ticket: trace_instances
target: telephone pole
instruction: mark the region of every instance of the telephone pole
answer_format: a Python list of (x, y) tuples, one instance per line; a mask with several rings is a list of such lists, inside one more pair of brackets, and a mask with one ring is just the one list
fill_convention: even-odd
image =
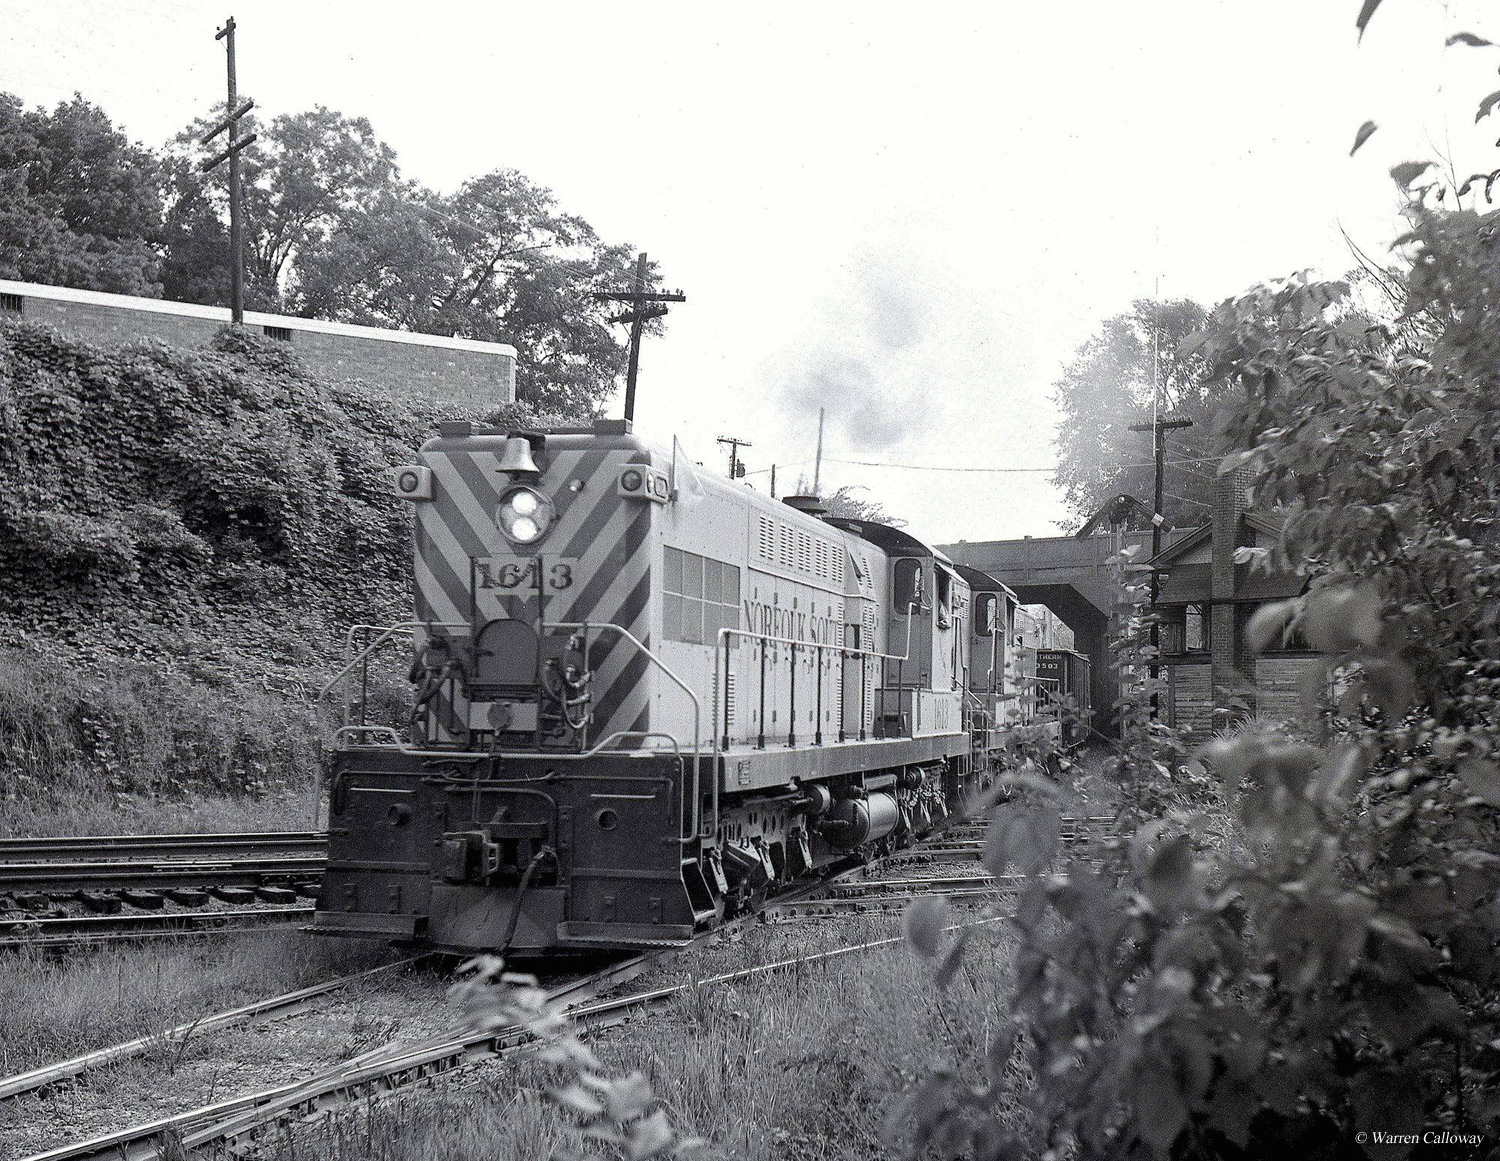
[[(1156, 413), (1151, 423), (1131, 425), (1129, 430), (1140, 432), (1152, 431), (1155, 478), (1152, 523), (1152, 558), (1160, 554), (1164, 518), (1162, 511), (1164, 500), (1164, 468), (1166, 432), (1193, 426), (1193, 421), (1188, 419), (1169, 420)], [(1156, 613), (1155, 604), (1159, 594), (1159, 573), (1153, 568), (1151, 575), (1151, 599), (1153, 607), (1153, 616), (1150, 632), (1150, 641), (1153, 651), (1153, 658), (1150, 667), (1150, 676), (1154, 680), (1159, 676), (1159, 620)], [(1152, 693), (1153, 717), (1158, 707), (1158, 694)]]
[(821, 497), (820, 483), (821, 475), (821, 464), (823, 456), (823, 440), (825, 409), (820, 406), (815, 465), (815, 474), (813, 486), (813, 495)]
[(239, 119), (254, 107), (253, 99), (238, 104), (235, 41), (236, 21), (231, 15), (216, 35), (216, 40), (225, 40), (227, 52), (227, 92), (226, 115), (199, 143), (205, 146), (226, 129), (229, 133), (229, 144), (225, 149), (200, 165), (204, 173), (229, 160), (230, 239), (231, 259), (231, 307), (232, 325), (243, 325), (243, 231), (241, 205), (241, 184), (240, 151), (256, 140), (255, 132), (239, 137)]
[(663, 316), (667, 313), (666, 302), (685, 302), (687, 297), (680, 291), (648, 292), (646, 288), (647, 256), (643, 251), (638, 256), (633, 288), (628, 291), (612, 291), (594, 292), (592, 296), (598, 300), (613, 300), (631, 304), (632, 309), (610, 318), (610, 322), (629, 323), (631, 327), (624, 417), (628, 422), (633, 420), (639, 359), (639, 350), (644, 324), (647, 320)]
[(717, 437), (718, 444), (730, 445), (730, 467), (729, 478), (736, 479), (743, 477), (745, 470), (739, 459), (738, 453), (740, 447), (747, 447), (754, 446), (750, 442), (732, 437)]

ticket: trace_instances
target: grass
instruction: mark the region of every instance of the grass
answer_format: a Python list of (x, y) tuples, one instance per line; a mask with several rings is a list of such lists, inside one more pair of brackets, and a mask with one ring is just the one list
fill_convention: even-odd
[(401, 957), (384, 945), (325, 939), (298, 932), (268, 931), (232, 934), (210, 940), (160, 940), (144, 944), (102, 945), (63, 957), (24, 950), (0, 953), (0, 1075), (12, 1075), (109, 1045), (157, 1033), (200, 1016), (236, 1007)]
[(54, 794), (42, 801), (24, 800), (10, 802), (0, 809), (0, 835), (39, 837), (86, 835), (224, 833), (312, 830), (317, 795), (316, 782), (306, 782), (258, 796), (188, 792), (162, 796), (145, 793), (120, 793), (101, 798), (89, 796), (83, 788), (73, 797), (63, 787), (53, 787)]
[[(930, 967), (900, 944), (732, 983), (692, 988), (654, 1009), (640, 1011), (625, 1025), (596, 1033), (589, 1042), (612, 1075), (642, 1071), (678, 1129), (709, 1139), (709, 1156), (748, 1161), (886, 1158), (892, 1154), (881, 1134), (886, 1112), (902, 1091), (933, 1065), (946, 1065), (977, 1081), (990, 1037), (1007, 1015), (999, 1005), (1011, 973), (1012, 942), (1001, 924), (977, 929), (961, 972), (945, 993), (932, 984)], [(296, 1136), (283, 1136), (265, 1155), (287, 1160), (314, 1156), (332, 1161), (472, 1161), (493, 1157), (544, 1158), (565, 1142), (579, 1143), (577, 1129), (546, 1098), (562, 1077), (553, 1067), (520, 1058), (461, 1080), (447, 1079), (428, 1096), (367, 1105)], [(895, 935), (893, 919), (865, 919), (753, 931), (737, 943), (704, 950), (674, 964), (675, 978), (699, 979), (757, 964)], [(629, 984), (629, 991), (645, 989), (655, 980)], [(1020, 1117), (1014, 1107), (1001, 1116)]]
[(39, 835), (168, 831), (304, 829), (310, 825), (317, 764), (317, 732), (303, 690), (277, 691), (251, 680), (229, 682), (156, 662), (85, 656), (53, 647), (0, 649), (0, 835)]

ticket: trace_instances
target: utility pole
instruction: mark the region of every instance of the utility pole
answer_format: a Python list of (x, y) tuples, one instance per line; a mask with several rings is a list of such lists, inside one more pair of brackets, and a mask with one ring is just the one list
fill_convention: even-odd
[(255, 132), (239, 137), (239, 120), (255, 106), (252, 99), (238, 105), (235, 41), (236, 20), (231, 16), (216, 34), (216, 40), (225, 40), (227, 52), (227, 92), (226, 115), (199, 143), (205, 145), (227, 129), (229, 133), (229, 144), (223, 151), (203, 163), (200, 170), (206, 172), (229, 160), (230, 239), (231, 257), (231, 307), (232, 325), (243, 325), (243, 231), (241, 205), (241, 182), (240, 151), (256, 140)]
[(686, 296), (680, 291), (647, 292), (646, 288), (647, 256), (643, 251), (638, 256), (633, 288), (628, 291), (612, 291), (594, 292), (592, 296), (598, 300), (613, 300), (631, 304), (632, 309), (610, 318), (610, 322), (629, 323), (631, 327), (624, 417), (628, 422), (633, 420), (639, 360), (639, 351), (644, 323), (649, 319), (664, 316), (667, 312), (666, 302), (686, 302)]
[(823, 455), (823, 440), (825, 409), (820, 406), (815, 465), (815, 474), (813, 486), (813, 495), (821, 497), (820, 479), (821, 473), (821, 463)]
[(717, 437), (717, 443), (730, 445), (730, 465), (729, 478), (736, 479), (743, 477), (745, 469), (738, 456), (739, 448), (753, 446), (750, 442), (732, 437)]
[[(1156, 413), (1151, 423), (1131, 425), (1129, 430), (1140, 432), (1152, 431), (1155, 477), (1152, 521), (1152, 558), (1160, 554), (1164, 518), (1162, 511), (1164, 500), (1164, 470), (1166, 431), (1194, 426), (1190, 419), (1169, 420)], [(1150, 643), (1154, 653), (1150, 668), (1150, 676), (1154, 681), (1158, 676), (1159, 624), (1154, 607), (1159, 593), (1159, 574), (1153, 569), (1151, 576), (1151, 599), (1153, 607), (1153, 618), (1150, 630)], [(1158, 709), (1158, 694), (1152, 693), (1153, 717)]]
[(770, 497), (776, 500), (776, 465), (773, 463), (770, 470)]

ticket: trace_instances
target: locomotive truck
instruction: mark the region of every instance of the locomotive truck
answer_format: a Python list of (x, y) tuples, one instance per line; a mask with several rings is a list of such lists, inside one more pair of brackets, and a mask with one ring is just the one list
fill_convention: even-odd
[(1015, 594), (894, 526), (826, 516), (809, 496), (776, 502), (737, 482), (699, 473), (680, 451), (649, 447), (621, 420), (524, 432), (448, 422), (394, 478), (395, 492), (414, 506), (415, 618), (374, 634), (340, 677), (364, 671), (376, 649), (409, 640), (414, 707), (408, 729), (354, 722), (338, 729), (328, 773), (329, 858), (314, 923), (318, 932), (403, 941), (451, 951), (637, 948), (682, 942), (792, 883), (858, 853), (892, 847), (929, 828), (993, 778), (1007, 732), (1029, 726), (1032, 713), (1011, 636)]

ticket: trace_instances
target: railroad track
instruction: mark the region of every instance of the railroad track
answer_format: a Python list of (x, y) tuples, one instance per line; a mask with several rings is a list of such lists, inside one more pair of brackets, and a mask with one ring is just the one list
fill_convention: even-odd
[(308, 919), (326, 861), (326, 835), (319, 832), (73, 837), (0, 839), (0, 948), (30, 945), (61, 947), (86, 942), (257, 927)]
[[(532, 1041), (522, 1027), (478, 1032), (460, 1030), (416, 1046), (389, 1045), (306, 1080), (250, 1093), (36, 1155), (26, 1161), (79, 1161), (90, 1158), (141, 1161), (158, 1158), (162, 1134), (176, 1134), (185, 1150), (226, 1149), (241, 1155), (270, 1133), (357, 1101), (403, 1090), (459, 1068), (511, 1055)], [(917, 876), (889, 873), (914, 856), (934, 861), (975, 857), (982, 848), (983, 828), (960, 824), (870, 865), (855, 867), (782, 895), (760, 912), (731, 921), (681, 947), (651, 950), (549, 990), (550, 1002), (566, 1007), (573, 1021), (588, 1029), (620, 1020), (633, 1009), (661, 1002), (690, 988), (735, 981), (841, 955), (857, 954), (901, 942), (899, 937), (859, 944), (609, 999), (601, 998), (649, 969), (690, 949), (703, 947), (750, 923), (898, 910), (917, 897), (936, 893), (963, 900), (997, 899), (1012, 881), (974, 872)], [(1077, 819), (1064, 842), (1085, 842), (1096, 825), (1113, 820)], [(956, 924), (999, 922), (996, 917)]]
[(10, 919), (0, 920), (0, 950), (30, 949), (64, 949), (90, 943), (141, 940), (170, 936), (223, 933), (254, 930), (297, 922), (310, 922), (315, 914), (311, 903), (274, 907), (247, 907), (225, 910), (141, 913)]
[(181, 1024), (156, 1034), (89, 1052), (82, 1055), (0, 1080), (0, 1100), (16, 1097), (146, 1053), (156, 1047), (181, 1043), (191, 1037), (270, 1018), (287, 1017), (316, 1006), (323, 1000), (357, 982), (416, 966), (429, 957), (424, 954), (321, 983)]
[[(964, 822), (941, 831), (921, 844), (895, 852), (872, 866), (828, 884), (825, 892), (801, 899), (771, 902), (761, 914), (767, 922), (779, 924), (811, 919), (901, 912), (915, 899), (937, 893), (953, 901), (974, 903), (992, 900), (1012, 889), (1022, 877), (1015, 875), (994, 876), (982, 871), (961, 870), (963, 864), (982, 860), (987, 826)], [(1099, 830), (1113, 824), (1113, 816), (1064, 817), (1059, 839), (1064, 847), (1087, 843)], [(950, 864), (957, 873), (914, 876), (904, 869), (917, 865), (940, 869)]]
[(139, 859), (199, 859), (208, 855), (269, 857), (273, 855), (321, 855), (327, 847), (327, 832), (307, 831), (303, 832), (260, 832), (159, 835), (89, 836), (0, 838), (0, 864), (27, 862), (113, 860), (125, 855)]

